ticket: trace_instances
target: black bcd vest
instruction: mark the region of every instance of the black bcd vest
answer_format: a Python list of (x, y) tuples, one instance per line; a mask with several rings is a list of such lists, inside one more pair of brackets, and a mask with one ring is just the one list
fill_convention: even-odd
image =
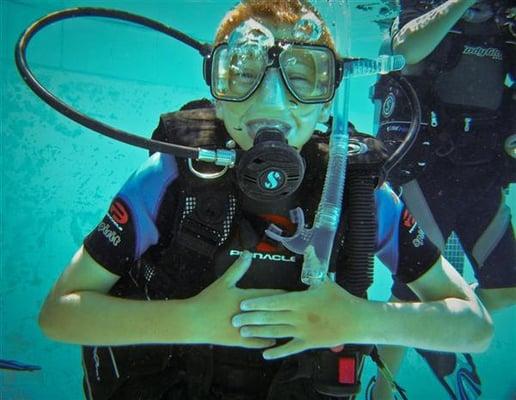
[[(328, 351), (321, 352), (313, 351), (281, 361), (264, 361), (259, 351), (217, 346), (133, 345), (113, 347), (83, 347), (86, 393), (91, 390), (93, 399), (193, 399), (216, 398), (218, 389), (221, 398), (248, 399), (282, 399), (299, 391), (299, 399), (331, 399), (321, 393), (331, 393), (336, 390), (351, 396), (359, 389), (359, 383), (345, 387), (327, 380), (325, 368), (333, 368), (337, 356)], [(110, 291), (110, 295), (141, 300), (190, 298), (200, 292), (217, 278), (214, 272), (214, 258), (218, 249), (237, 234), (242, 249), (254, 247), (266, 226), (261, 226), (240, 208), (241, 198), (232, 169), (221, 177), (211, 180), (201, 179), (190, 171), (187, 160), (177, 159), (179, 176), (165, 195), (163, 202), (169, 205), (160, 215), (156, 223), (160, 232), (159, 242), (148, 249), (120, 279)], [(372, 137), (358, 132), (350, 125), (350, 136), (366, 144), (369, 150), (366, 154), (349, 157), (343, 212), (329, 266), (336, 272), (336, 281), (349, 292), (365, 298), (372, 281), (376, 234), (376, 220), (373, 192), (380, 178), (379, 172), (386, 157), (381, 143)], [(177, 112), (162, 115), (152, 138), (182, 145), (212, 149), (224, 147), (229, 137), (221, 121), (217, 119), (210, 101), (204, 100), (188, 104)], [(316, 134), (302, 150), (307, 166), (299, 198), (308, 222), (313, 221), (322, 189), (328, 156), (328, 136)], [(357, 368), (361, 368), (362, 354), (369, 352), (369, 347), (346, 346), (345, 354), (356, 358)], [(288, 290), (303, 290), (307, 287), (300, 282), (282, 282), (281, 276), (273, 281)], [(194, 163), (195, 169), (210, 173), (221, 168), (203, 163)], [(228, 390), (236, 397), (228, 397)], [(236, 381), (243, 384), (233, 387)]]

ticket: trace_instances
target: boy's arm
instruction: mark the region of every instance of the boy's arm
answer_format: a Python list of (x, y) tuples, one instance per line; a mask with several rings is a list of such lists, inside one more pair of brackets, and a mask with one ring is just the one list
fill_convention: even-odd
[(390, 302), (384, 303), (370, 302), (365, 309), (366, 315), (365, 319), (370, 326), (370, 343), (407, 346), (431, 350), (459, 352), (480, 352), (485, 350), (488, 346), (492, 337), (493, 328), (490, 316), (471, 288), (450, 264), (441, 256), (436, 263), (422, 276), (408, 285), (418, 296), (422, 301), (409, 303)]
[[(101, 266), (81, 247), (48, 296), (42, 308), (39, 319), (40, 325), (46, 335), (60, 341), (94, 345), (112, 345), (173, 342), (184, 343), (193, 336), (190, 323), (186, 323), (190, 313), (188, 301), (157, 301), (153, 302), (122, 299), (106, 294), (119, 277)], [(168, 329), (158, 329), (161, 327), (168, 327)]]
[(242, 339), (230, 323), (231, 316), (238, 312), (238, 305), (244, 298), (270, 294), (279, 292), (270, 290), (243, 290), (235, 287), (236, 283), (249, 267), (252, 258), (241, 256), (220, 279), (194, 297), (184, 300), (132, 300), (111, 296), (106, 294), (119, 277), (103, 268), (81, 247), (48, 296), (42, 308), (39, 319), (39, 324), (46, 335), (53, 339), (66, 342), (89, 345), (114, 345), (156, 343), (208, 343), (262, 348), (271, 345), (271, 340)]
[(475, 4), (476, 0), (449, 0), (426, 13), (412, 20), (402, 27), (398, 32), (394, 33), (392, 40), (393, 53), (404, 55), (407, 64), (415, 64), (421, 61), (429, 55), (439, 44), (450, 30), (462, 16), (467, 9)]
[(241, 329), (241, 334), (247, 337), (266, 338), (293, 337), (291, 341), (282, 346), (268, 350), (263, 354), (267, 358), (283, 357), (311, 348), (333, 347), (345, 343), (400, 345), (440, 351), (481, 352), (486, 349), (492, 337), (492, 324), (490, 316), (461, 276), (444, 259), (439, 258), (427, 272), (409, 285), (424, 301), (413, 303), (400, 303), (371, 301), (353, 296), (330, 280), (306, 291), (244, 301), (241, 307), (245, 312), (233, 318), (233, 324)]

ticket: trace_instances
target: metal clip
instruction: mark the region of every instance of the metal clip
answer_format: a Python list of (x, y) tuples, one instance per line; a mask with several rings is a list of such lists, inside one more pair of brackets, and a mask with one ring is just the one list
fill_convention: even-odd
[(433, 127), (437, 127), (438, 125), (438, 121), (437, 114), (433, 111), (431, 111), (431, 126)]
[(95, 365), (95, 369), (96, 379), (98, 381), (100, 381), (99, 366), (100, 368), (100, 359), (98, 355), (98, 348), (96, 345), (93, 350), (93, 357)]
[(472, 118), (470, 117), (465, 117), (464, 120), (464, 132), (469, 132), (471, 127)]

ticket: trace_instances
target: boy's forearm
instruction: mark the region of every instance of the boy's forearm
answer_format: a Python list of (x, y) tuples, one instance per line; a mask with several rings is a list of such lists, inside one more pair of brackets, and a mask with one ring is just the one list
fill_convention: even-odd
[(489, 345), (492, 335), (492, 326), (490, 318), (480, 306), (478, 310), (474, 310), (468, 301), (455, 298), (449, 298), (444, 300), (422, 303), (387, 303), (371, 301), (365, 303), (363, 317), (361, 324), (366, 327), (361, 343), (369, 343), (406, 346), (439, 351), (462, 352), (480, 352), (485, 350)]
[(409, 22), (393, 37), (392, 42), (393, 51), (404, 56), (408, 64), (414, 64), (419, 62), (429, 55), (443, 39), (449, 31), (457, 22), (461, 18), (465, 11), (476, 2), (473, 0), (449, 0), (423, 15)]
[(199, 332), (192, 327), (195, 321), (191, 300), (166, 300), (152, 301), (124, 299), (90, 291), (82, 291), (48, 299), (46, 303), (54, 301), (54, 305), (45, 305), (45, 312), (40, 315), (40, 325), (46, 335), (53, 339), (65, 342), (89, 345), (114, 345), (156, 343), (191, 343), (194, 339), (194, 332)]

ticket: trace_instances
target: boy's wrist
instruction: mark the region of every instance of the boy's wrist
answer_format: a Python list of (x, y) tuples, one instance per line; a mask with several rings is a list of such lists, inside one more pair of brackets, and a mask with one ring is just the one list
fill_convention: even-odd
[(169, 312), (166, 318), (166, 323), (160, 328), (166, 331), (167, 338), (167, 342), (179, 344), (195, 344), (206, 343), (206, 338), (200, 337), (202, 332), (207, 332), (207, 330), (202, 327), (203, 322), (199, 315), (203, 315), (198, 310), (198, 305), (195, 300), (195, 297), (179, 300), (169, 300), (168, 302), (176, 304), (170, 304), (172, 312)]
[(358, 340), (354, 343), (368, 344), (372, 343), (383, 344), (390, 344), (394, 338), (393, 332), (397, 330), (394, 321), (397, 317), (397, 311), (393, 304), (388, 302), (369, 300), (359, 298), (356, 305), (356, 309), (359, 310), (355, 315), (353, 326), (354, 330), (353, 334)]
[(371, 340), (371, 326), (375, 324), (374, 311), (371, 303), (369, 300), (346, 293), (345, 296), (348, 297), (339, 302), (340, 304), (338, 315), (342, 316), (346, 316), (346, 322), (339, 325), (343, 328), (340, 331), (340, 337), (344, 338), (346, 343), (355, 343), (360, 344), (373, 343)]

